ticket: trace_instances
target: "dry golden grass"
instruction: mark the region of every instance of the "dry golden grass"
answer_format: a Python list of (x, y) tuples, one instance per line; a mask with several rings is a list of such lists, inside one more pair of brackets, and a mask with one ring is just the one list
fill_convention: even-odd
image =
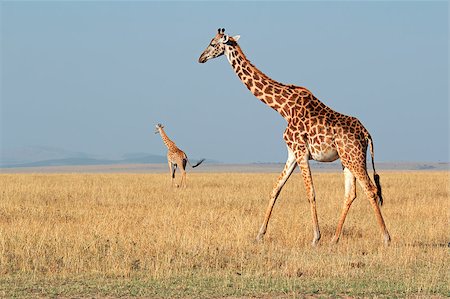
[(207, 297), (253, 295), (306, 294), (366, 296), (410, 296), (449, 296), (449, 290), (449, 176), (448, 172), (386, 172), (381, 174), (385, 202), (382, 212), (392, 237), (392, 246), (385, 248), (372, 210), (361, 189), (348, 215), (340, 242), (332, 248), (328, 244), (335, 229), (343, 200), (343, 175), (336, 173), (314, 173), (319, 220), (322, 238), (317, 248), (311, 248), (312, 227), (309, 207), (300, 175), (294, 174), (283, 190), (275, 207), (264, 243), (254, 243), (277, 174), (188, 174), (188, 186), (186, 190), (170, 188), (169, 175), (162, 174), (0, 174), (0, 296), (104, 296)]

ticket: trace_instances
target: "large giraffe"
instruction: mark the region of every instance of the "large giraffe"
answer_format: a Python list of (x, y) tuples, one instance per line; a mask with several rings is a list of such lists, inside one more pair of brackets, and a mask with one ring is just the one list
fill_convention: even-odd
[[(309, 160), (314, 160), (322, 162), (330, 162), (340, 158), (344, 169), (345, 185), (345, 200), (337, 227), (331, 243), (337, 243), (341, 234), (343, 224), (349, 209), (356, 196), (356, 180), (358, 180), (370, 202), (383, 235), (385, 245), (390, 243), (390, 236), (386, 227), (378, 204), (382, 205), (381, 187), (378, 176), (375, 171), (372, 140), (369, 133), (357, 118), (344, 115), (333, 110), (321, 102), (307, 88), (283, 84), (270, 78), (254, 66), (246, 57), (237, 42), (240, 36), (232, 37), (224, 34), (225, 29), (219, 29), (217, 33), (199, 58), (199, 63), (204, 63), (210, 59), (225, 55), (238, 77), (255, 96), (264, 103), (281, 114), (288, 124), (283, 136), (288, 150), (288, 160), (271, 193), (264, 221), (257, 236), (257, 240), (261, 241), (266, 232), (268, 223), (275, 203), (282, 188), (298, 164), (302, 175), (310, 204), (314, 233), (312, 245), (316, 245), (320, 238), (320, 233), (316, 209), (315, 193), (309, 164)], [(371, 153), (375, 185), (368, 176), (366, 165), (366, 152), (369, 144)]]
[(197, 164), (193, 165), (192, 166), (186, 154), (180, 149), (176, 145), (173, 141), (169, 139), (163, 128), (165, 127), (161, 124), (157, 124), (156, 127), (155, 134), (159, 133), (162, 139), (168, 150), (167, 157), (171, 178), (172, 188), (174, 184), (175, 175), (175, 171), (179, 165), (182, 176), (181, 175), (180, 184), (181, 185), (175, 184), (176, 187), (180, 186), (186, 187), (186, 167), (187, 163), (193, 168), (194, 168), (201, 164), (205, 159), (201, 159)]

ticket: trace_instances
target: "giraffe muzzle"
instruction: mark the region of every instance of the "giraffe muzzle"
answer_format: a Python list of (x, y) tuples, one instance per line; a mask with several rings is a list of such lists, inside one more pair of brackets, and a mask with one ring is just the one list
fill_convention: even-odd
[(203, 54), (199, 57), (198, 62), (201, 63), (205, 63), (207, 61), (206, 56), (205, 58)]

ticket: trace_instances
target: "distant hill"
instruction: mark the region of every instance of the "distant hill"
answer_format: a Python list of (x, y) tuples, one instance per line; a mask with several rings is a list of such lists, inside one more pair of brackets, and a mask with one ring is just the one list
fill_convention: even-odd
[(31, 163), (48, 160), (57, 160), (71, 158), (77, 158), (84, 159), (93, 158), (89, 155), (81, 152), (71, 151), (59, 148), (52, 147), (36, 146), (30, 146), (26, 147), (22, 147), (10, 149), (1, 149), (0, 158), (0, 165), (4, 167), (6, 165), (17, 165)]
[(164, 163), (167, 161), (165, 157), (161, 156), (153, 155), (148, 155), (144, 157), (129, 159), (124, 159), (112, 160), (104, 159), (82, 158), (74, 158), (52, 159), (40, 161), (24, 163), (14, 164), (1, 164), (0, 167), (6, 168), (27, 167), (59, 166), (94, 165), (104, 165), (127, 164), (135, 164), (158, 163)]
[(122, 156), (122, 159), (118, 160), (120, 162), (117, 164), (133, 164), (152, 163), (167, 163), (167, 157), (165, 156), (159, 155), (155, 155), (143, 153), (127, 153)]
[(0, 167), (5, 168), (28, 167), (59, 166), (90, 165), (103, 165), (126, 164), (166, 163), (166, 157), (161, 155), (156, 155), (144, 153), (128, 153), (117, 159), (108, 159), (96, 157), (87, 153), (68, 151), (63, 149), (47, 147), (24, 147), (13, 150), (5, 150), (1, 152)]

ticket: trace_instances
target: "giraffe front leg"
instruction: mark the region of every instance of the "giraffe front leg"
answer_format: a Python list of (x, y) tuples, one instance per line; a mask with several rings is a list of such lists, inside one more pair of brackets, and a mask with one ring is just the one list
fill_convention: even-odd
[(269, 204), (266, 211), (264, 221), (262, 225), (256, 238), (256, 241), (261, 242), (267, 230), (268, 223), (274, 206), (278, 196), (281, 190), (288, 179), (294, 170), (296, 166), (296, 161), (295, 156), (292, 150), (288, 146), (288, 158), (284, 168), (278, 179), (276, 184), (271, 193), (270, 198)]
[(309, 163), (308, 158), (307, 149), (300, 149), (297, 154), (297, 162), (301, 169), (302, 175), (304, 182), (306, 191), (311, 208), (311, 213), (313, 225), (313, 230), (314, 236), (312, 242), (312, 246), (316, 246), (321, 238), (319, 227), (316, 207), (315, 194)]

